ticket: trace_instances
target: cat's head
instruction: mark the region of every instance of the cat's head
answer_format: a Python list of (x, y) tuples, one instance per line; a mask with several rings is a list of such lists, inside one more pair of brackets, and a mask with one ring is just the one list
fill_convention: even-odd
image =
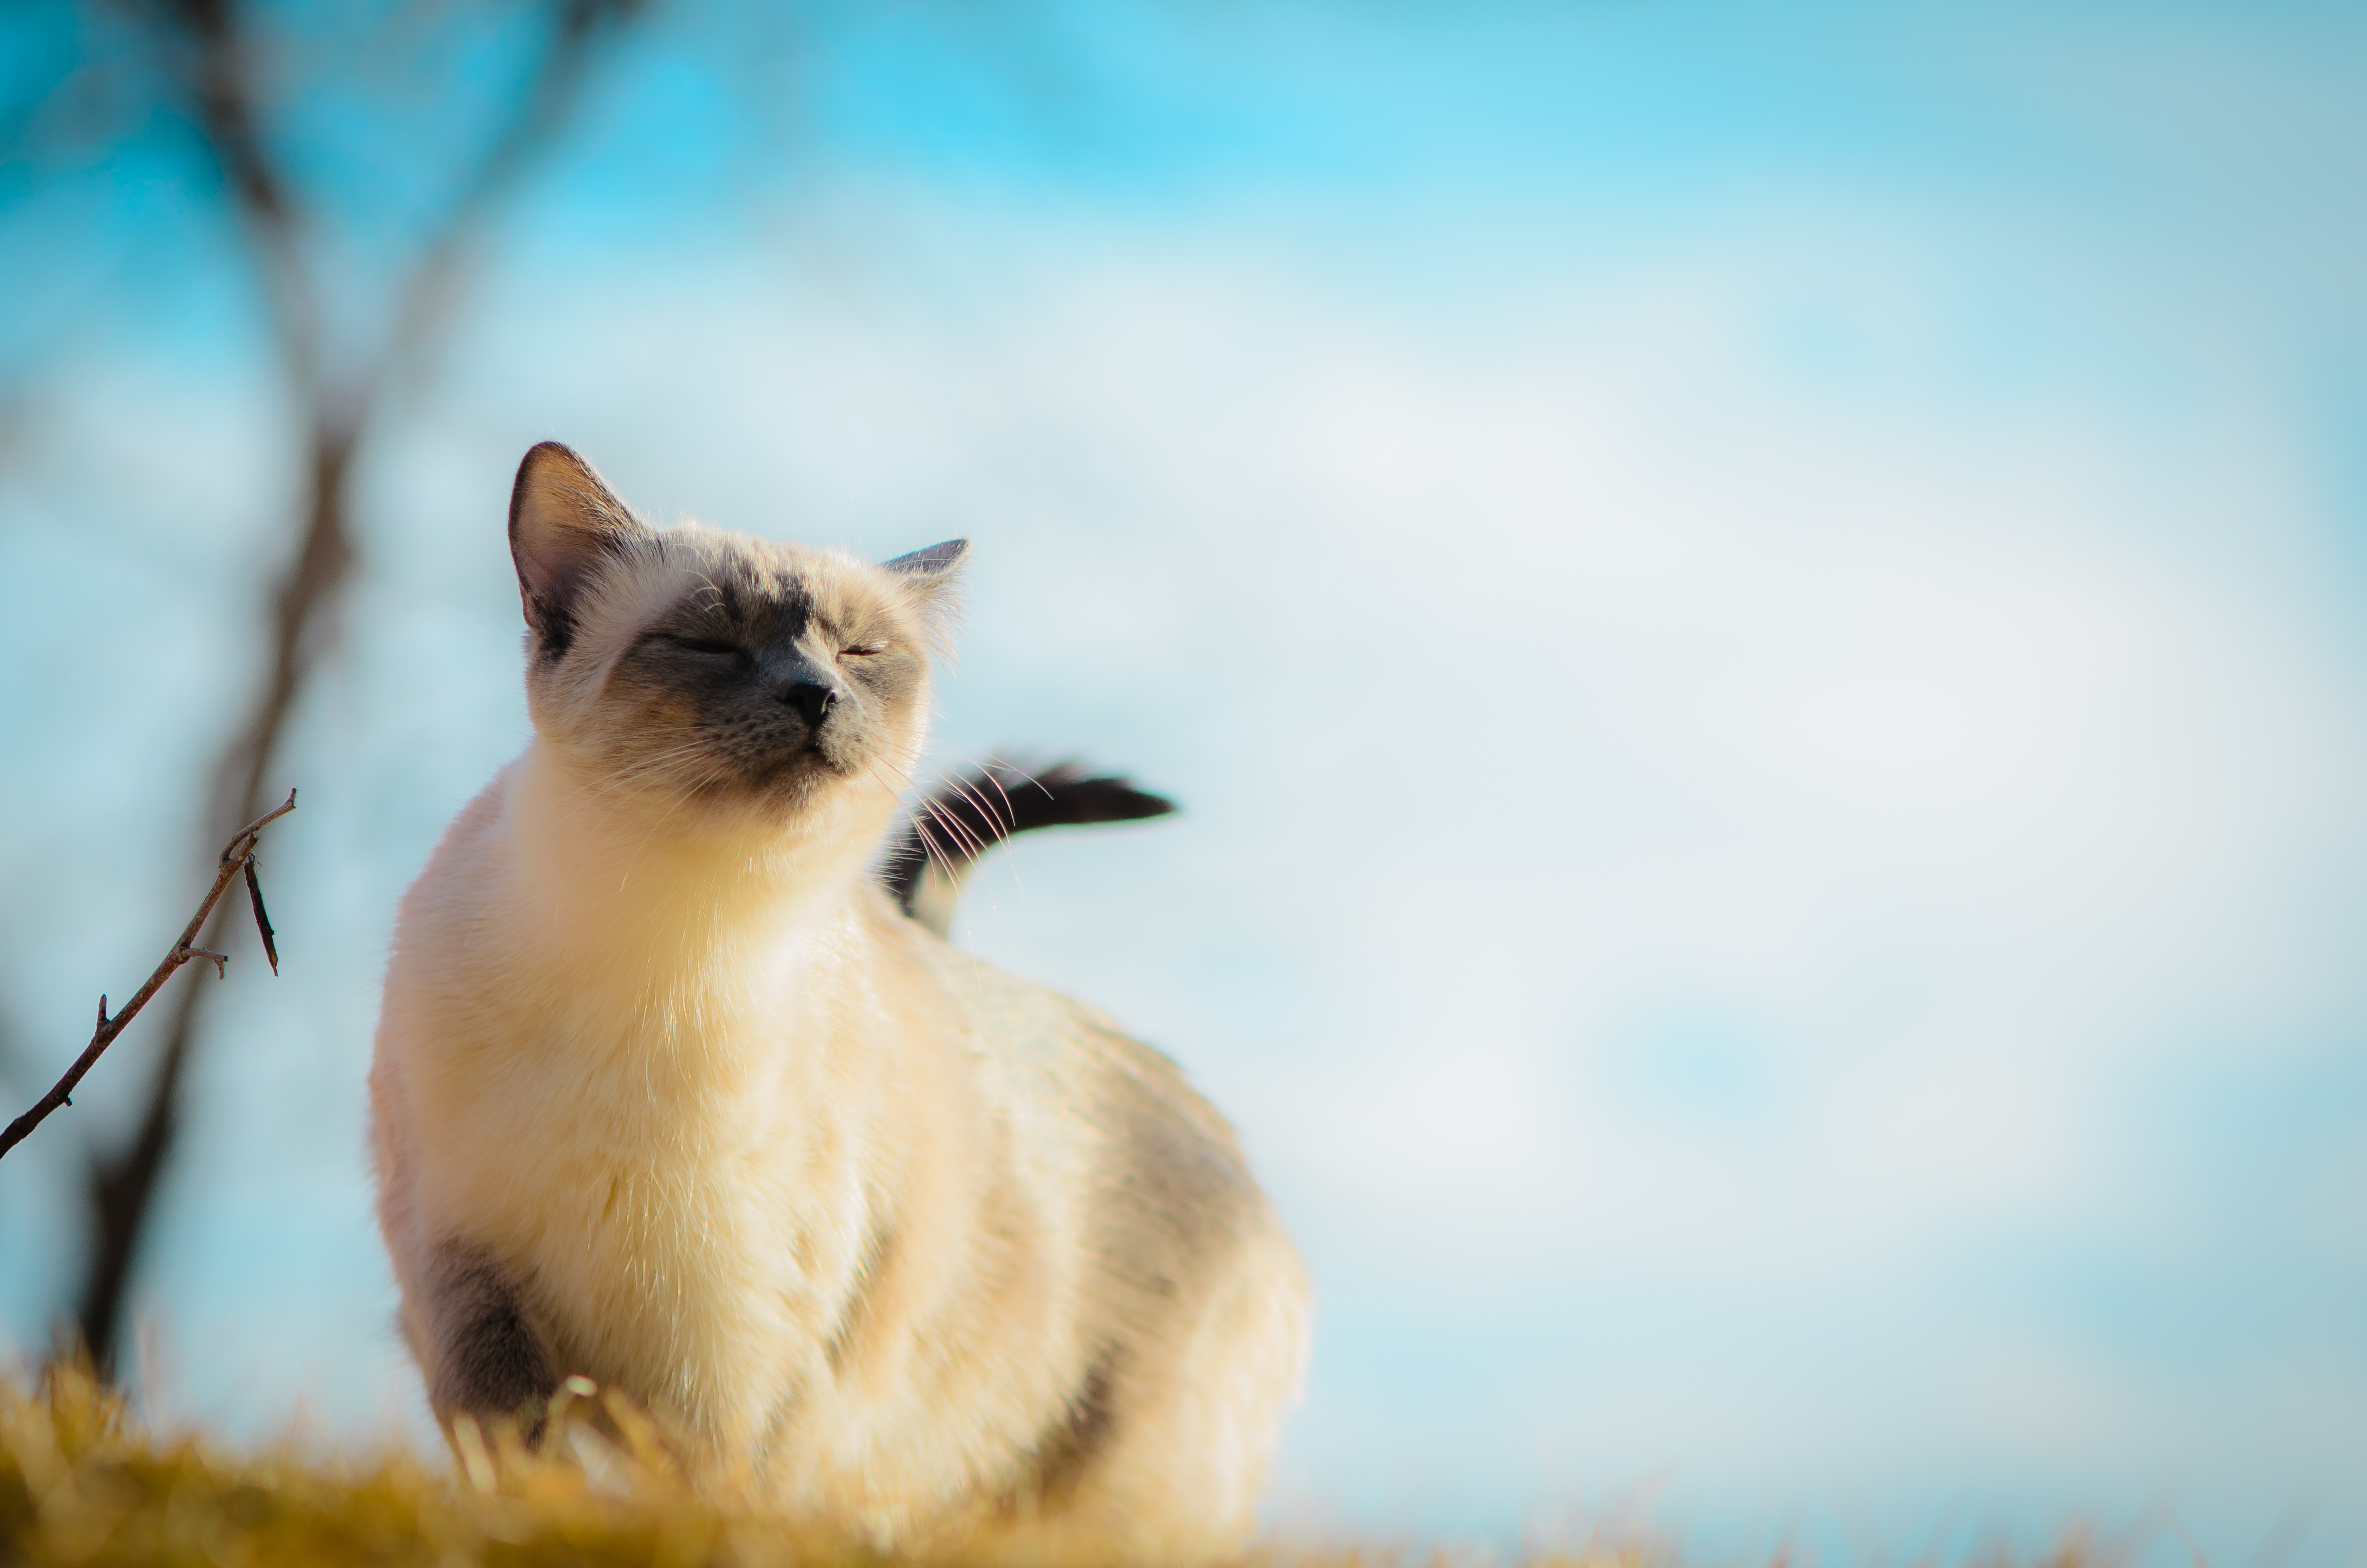
[(777, 543), (687, 523), (661, 532), (641, 523), (573, 450), (548, 441), (527, 453), (515, 483), (508, 529), (527, 624), (528, 697), (537, 732), (605, 795), (675, 812), (753, 810), (794, 817), (832, 797), (873, 796), (883, 818), (902, 789), (925, 737), (928, 664), (947, 623), (966, 541), (951, 540), (876, 565), (841, 551)]

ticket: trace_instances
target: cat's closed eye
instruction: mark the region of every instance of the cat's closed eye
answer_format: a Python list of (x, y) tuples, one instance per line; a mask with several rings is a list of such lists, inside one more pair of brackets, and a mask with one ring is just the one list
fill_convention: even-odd
[(708, 640), (668, 635), (663, 640), (671, 645), (682, 651), (700, 655), (738, 658), (743, 655), (745, 651), (736, 644)]
[(884, 642), (876, 642), (842, 648), (839, 654), (843, 657), (863, 657), (874, 655), (886, 652), (888, 644)]

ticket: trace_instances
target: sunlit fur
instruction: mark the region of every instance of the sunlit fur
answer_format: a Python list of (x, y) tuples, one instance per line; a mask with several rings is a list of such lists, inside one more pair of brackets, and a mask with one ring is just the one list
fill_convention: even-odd
[[(1219, 1553), (1241, 1540), (1305, 1354), (1303, 1269), (1220, 1119), (1169, 1062), (1088, 1008), (957, 953), (892, 907), (872, 869), (925, 731), (928, 653), (951, 574), (903, 574), (849, 557), (692, 527), (645, 530), (561, 448), (521, 471), (519, 506), (556, 515), (560, 572), (538, 608), (537, 564), (522, 543), (534, 741), (452, 824), (402, 908), (370, 1081), (380, 1221), (402, 1294), (402, 1324), (444, 1420), (470, 1412), (450, 1333), (453, 1247), (505, 1278), (551, 1375), (587, 1374), (681, 1423), (697, 1466), (753, 1472), (784, 1509), (896, 1546), (997, 1539), (1025, 1556), (1116, 1551), (1181, 1561)], [(684, 620), (748, 625), (803, 626), (804, 649), (900, 664), (845, 697), (811, 735), (751, 733), (728, 693), (690, 700), (667, 686), (674, 644), (647, 658), (653, 631)]]

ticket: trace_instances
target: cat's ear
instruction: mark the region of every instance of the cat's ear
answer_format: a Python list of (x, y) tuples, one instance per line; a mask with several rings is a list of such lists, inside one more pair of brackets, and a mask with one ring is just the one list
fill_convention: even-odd
[(575, 600), (599, 562), (622, 551), (648, 531), (582, 458), (561, 443), (545, 441), (528, 450), (517, 472), (510, 505), (508, 532), (527, 620), (549, 654), (563, 653), (573, 633)]
[(965, 538), (945, 541), (893, 558), (882, 563), (887, 570), (901, 574), (930, 579), (949, 578), (957, 573), (969, 552), (969, 543)]
[(933, 648), (939, 658), (950, 658), (952, 627), (958, 618), (960, 570), (970, 550), (968, 540), (956, 538), (883, 562), (883, 568), (906, 581), (917, 603)]

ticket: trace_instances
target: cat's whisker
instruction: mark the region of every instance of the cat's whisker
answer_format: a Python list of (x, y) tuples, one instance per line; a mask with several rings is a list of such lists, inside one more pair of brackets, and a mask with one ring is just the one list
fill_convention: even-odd
[(700, 591), (713, 596), (714, 608), (723, 608), (729, 603), (729, 597), (721, 585), (709, 572), (702, 569), (696, 571), (693, 574)]
[[(897, 855), (909, 855), (915, 846), (926, 866), (933, 867), (949, 887), (958, 887), (961, 878), (961, 867), (975, 858), (972, 854), (963, 853), (957, 865), (955, 855), (938, 841), (934, 826), (930, 802), (923, 797), (906, 816), (907, 841), (892, 851), (889, 863), (892, 887), (900, 890), (898, 896), (909, 903), (911, 891), (904, 881), (904, 874), (894, 859)], [(900, 801), (903, 793), (890, 789), (874, 774), (871, 780)], [(905, 786), (910, 789), (909, 775)]]
[[(950, 856), (938, 843), (932, 830), (926, 809), (927, 803), (924, 799), (907, 815), (906, 824), (912, 842), (918, 846), (926, 862), (934, 867), (951, 883), (958, 883), (959, 873)], [(892, 790), (866, 765), (873, 782), (895, 799), (900, 801), (903, 797), (902, 791)]]
[[(1030, 772), (1001, 756), (981, 759), (968, 757), (969, 777), (946, 774), (944, 786), (969, 803), (982, 820), (994, 824), (994, 842), (1006, 842), (1019, 831), (1020, 813), (1004, 785), (1002, 778), (1006, 772), (1036, 788), (1049, 801), (1055, 799), (1050, 790)], [(1024, 870), (1017, 857), (1005, 858), (1014, 887), (1025, 892)], [(974, 778), (992, 786), (1001, 801), (1000, 812), (985, 800)], [(983, 846), (971, 858), (983, 857)]]
[(1034, 787), (1049, 798), (1050, 792), (1032, 769), (1001, 755), (994, 755), (982, 759), (970, 759), (974, 771), (994, 786), (1008, 804), (1009, 797), (1005, 786), (1008, 779), (1016, 779), (1024, 786)]
[(914, 824), (915, 835), (928, 858), (942, 874), (949, 885), (958, 883), (960, 873), (951, 856), (937, 841), (931, 826), (925, 821), (916, 821)]
[(987, 846), (968, 826), (933, 800), (923, 800), (921, 806), (923, 816), (915, 820), (932, 824), (947, 834), (960, 848), (965, 862), (974, 861), (983, 855)]
[(899, 795), (914, 788), (912, 764), (908, 762), (900, 766), (887, 756), (882, 756), (866, 759), (870, 765), (887, 769), (897, 780), (897, 789), (890, 791)]
[(1007, 837), (1016, 823), (1016, 813), (1009, 809), (1008, 796), (1002, 798), (1002, 810), (999, 811), (987, 800), (981, 789), (968, 776), (949, 780), (949, 787), (960, 799), (968, 802), (997, 839)]

